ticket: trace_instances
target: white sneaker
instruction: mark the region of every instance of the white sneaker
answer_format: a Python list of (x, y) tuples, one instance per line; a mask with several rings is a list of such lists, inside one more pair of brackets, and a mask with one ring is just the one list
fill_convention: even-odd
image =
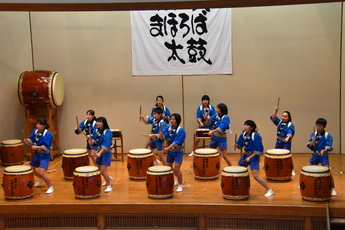
[(194, 151), (193, 151), (187, 156), (192, 157), (194, 155)]
[(106, 193), (107, 192), (111, 192), (112, 190), (112, 186), (111, 185), (107, 185), (107, 187), (104, 192)]
[(177, 192), (182, 192), (183, 190), (182, 184), (180, 185), (178, 185), (178, 187), (176, 191)]
[(178, 186), (178, 181), (175, 181), (174, 184), (174, 186)]
[(268, 197), (269, 197), (273, 195), (274, 195), (274, 193), (272, 189), (269, 189), (265, 195), (263, 196)]
[(44, 181), (41, 177), (35, 184), (35, 186), (40, 186)]
[(296, 174), (294, 168), (292, 171), (292, 176), (295, 176)]
[[(102, 185), (105, 186), (107, 185), (106, 180), (105, 183), (104, 181)], [(113, 179), (113, 177), (109, 176), (110, 178), (110, 183)]]
[(337, 192), (335, 188), (332, 188), (332, 192), (331, 195), (333, 196), (337, 196)]
[(54, 192), (54, 189), (52, 185), (51, 187), (49, 187), (47, 191), (44, 193), (49, 194)]
[(155, 166), (159, 165), (161, 162), (160, 160), (156, 159), (154, 163)]

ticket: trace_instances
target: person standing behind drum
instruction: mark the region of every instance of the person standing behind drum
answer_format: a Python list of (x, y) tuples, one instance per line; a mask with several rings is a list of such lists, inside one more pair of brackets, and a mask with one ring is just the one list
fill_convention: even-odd
[(183, 191), (182, 182), (183, 184), (183, 179), (181, 169), (183, 159), (184, 151), (184, 142), (186, 137), (186, 133), (184, 129), (180, 126), (181, 118), (180, 114), (175, 113), (171, 115), (170, 123), (171, 125), (164, 128), (163, 134), (160, 132), (160, 138), (169, 139), (168, 144), (169, 142), (169, 147), (163, 149), (168, 152), (167, 154), (166, 165), (172, 167), (175, 175), (177, 179), (177, 184), (175, 181), (175, 185), (178, 185), (176, 192), (180, 192)]
[(222, 155), (228, 166), (232, 165), (230, 160), (227, 154), (227, 130), (230, 129), (230, 119), (228, 115), (227, 117), (228, 111), (228, 109), (226, 105), (222, 103), (221, 103), (216, 106), (216, 114), (215, 114), (211, 117), (210, 118), (213, 125), (214, 130), (210, 130), (208, 135), (212, 136), (212, 139), (209, 145), (210, 148), (215, 148), (216, 150), (217, 146), (221, 152)]
[(95, 162), (97, 167), (100, 169), (101, 173), (105, 180), (106, 184), (105, 184), (107, 187), (104, 192), (111, 192), (112, 190), (110, 183), (112, 179), (108, 174), (107, 171), (107, 167), (111, 165), (112, 154), (111, 150), (112, 142), (112, 133), (110, 129), (109, 128), (107, 121), (105, 117), (100, 117), (96, 119), (96, 125), (97, 129), (95, 130), (94, 131), (91, 137), (88, 141), (90, 145), (97, 145), (96, 160)]
[[(94, 130), (96, 129), (96, 118), (94, 110), (88, 110), (86, 113), (86, 120), (82, 121), (79, 125), (78, 124), (75, 130), (75, 133), (78, 134), (82, 133), (85, 129), (85, 134), (86, 134), (88, 139), (90, 139)], [(97, 149), (97, 145), (90, 145), (87, 140), (87, 146), (86, 146), (88, 153), (94, 164), (95, 164), (96, 158), (95, 153)]]
[(148, 147), (152, 151), (157, 148), (157, 153), (160, 160), (156, 159), (155, 164), (158, 165), (161, 161), (165, 166), (164, 151), (164, 147), (163, 149), (164, 142), (165, 141), (159, 138), (159, 133), (165, 129), (166, 125), (166, 124), (162, 116), (164, 114), (163, 113), (162, 109), (157, 107), (152, 110), (153, 116), (149, 117), (148, 115), (146, 118), (141, 115), (139, 116), (144, 123), (147, 124), (151, 124), (152, 128), (149, 136), (150, 140)]
[[(323, 118), (318, 118), (316, 121), (316, 131), (310, 134), (309, 143), (308, 141), (307, 146), (313, 153), (308, 163), (308, 165), (318, 165), (319, 163), (323, 166), (330, 168), (329, 157), (328, 155), (333, 149), (332, 145), (333, 141), (333, 137), (327, 132), (325, 130), (327, 124), (327, 120)], [(332, 190), (332, 196), (336, 196), (338, 194), (334, 186)], [(334, 181), (332, 176), (332, 184), (334, 185)]]
[[(215, 108), (211, 105), (210, 104), (210, 99), (208, 95), (203, 95), (201, 99), (202, 103), (197, 109), (196, 114), (196, 120), (198, 123), (198, 129), (208, 129), (212, 130), (214, 128), (213, 127), (209, 118), (215, 114)], [(191, 153), (187, 156), (193, 156), (196, 149), (200, 141), (200, 139), (195, 139), (195, 143), (194, 144), (192, 153)]]
[(162, 111), (162, 116), (164, 120), (168, 125), (169, 123), (171, 114), (169, 109), (165, 106), (163, 105), (164, 101), (164, 100), (163, 96), (160, 95), (156, 97), (156, 103), (154, 107), (152, 108), (151, 117), (153, 117), (153, 110), (156, 108), (160, 108)]
[[(292, 139), (295, 133), (295, 127), (292, 121), (291, 115), (289, 111), (284, 111), (281, 116), (281, 118), (277, 118), (277, 112), (279, 111), (279, 107), (277, 105), (276, 107), (273, 114), (270, 118), (273, 123), (277, 126), (277, 136), (275, 148), (284, 149), (288, 149), (291, 153), (291, 147)], [(292, 171), (292, 176), (296, 176), (294, 168)]]
[(240, 149), (244, 148), (244, 152), (238, 162), (238, 165), (246, 167), (250, 166), (254, 179), (260, 184), (267, 190), (266, 194), (263, 196), (268, 197), (274, 195), (273, 190), (269, 188), (269, 187), (265, 180), (259, 176), (259, 169), (260, 155), (262, 155), (264, 149), (261, 136), (256, 132), (257, 127), (254, 121), (250, 120), (244, 121), (244, 126), (243, 130), (235, 144), (236, 148)]
[(52, 185), (49, 177), (47, 176), (46, 171), (48, 168), (51, 159), (51, 155), (50, 150), (52, 146), (53, 136), (48, 130), (50, 126), (47, 124), (47, 120), (43, 118), (39, 118), (36, 123), (36, 129), (33, 130), (29, 138), (24, 139), (24, 143), (31, 147), (31, 148), (35, 153), (31, 160), (30, 164), (33, 170), (33, 174), (40, 178), (38, 182), (35, 183), (35, 186), (39, 186), (44, 182), (48, 185), (48, 189), (45, 194), (49, 194), (55, 191)]

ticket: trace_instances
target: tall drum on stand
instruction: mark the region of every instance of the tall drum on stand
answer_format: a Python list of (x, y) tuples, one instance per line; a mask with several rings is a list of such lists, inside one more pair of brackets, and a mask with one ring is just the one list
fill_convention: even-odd
[(41, 118), (45, 118), (50, 126), (49, 130), (53, 136), (53, 148), (51, 152), (53, 157), (60, 152), (58, 121), (58, 108), (63, 103), (64, 95), (64, 80), (58, 72), (47, 70), (35, 70), (33, 71), (25, 71), (19, 76), (18, 83), (18, 96), (20, 103), (26, 108), (26, 136), (28, 137), (35, 126), (37, 119)]

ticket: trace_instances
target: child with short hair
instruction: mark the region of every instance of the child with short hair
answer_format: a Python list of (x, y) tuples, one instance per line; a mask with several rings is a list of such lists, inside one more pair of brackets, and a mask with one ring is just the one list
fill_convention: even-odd
[[(333, 150), (332, 144), (333, 140), (333, 138), (329, 133), (324, 130), (327, 126), (327, 120), (323, 118), (318, 118), (316, 121), (316, 131), (310, 134), (310, 137), (307, 146), (313, 153), (308, 163), (308, 165), (316, 165), (320, 164), (329, 168), (330, 168), (329, 158), (328, 154)], [(335, 187), (333, 187), (332, 190), (332, 196), (336, 196), (337, 194)], [(334, 186), (334, 184), (333, 177), (332, 178), (332, 182)]]
[(163, 118), (163, 113), (162, 109), (157, 107), (152, 110), (153, 116), (149, 116), (145, 117), (140, 114), (140, 117), (143, 122), (143, 123), (152, 125), (152, 127), (151, 131), (149, 135), (150, 141), (148, 147), (152, 151), (157, 148), (157, 153), (160, 160), (156, 159), (155, 164), (157, 165), (161, 162), (165, 165), (164, 153), (164, 149), (163, 144), (164, 146), (164, 140), (160, 139), (160, 132), (164, 132), (163, 131), (167, 124), (166, 123)]

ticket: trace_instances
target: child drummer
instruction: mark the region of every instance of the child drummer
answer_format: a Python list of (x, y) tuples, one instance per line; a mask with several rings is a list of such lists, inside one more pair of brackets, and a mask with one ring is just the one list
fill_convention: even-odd
[(235, 147), (240, 149), (244, 147), (244, 152), (241, 157), (238, 163), (241, 166), (247, 167), (250, 166), (254, 179), (265, 188), (268, 192), (263, 196), (268, 197), (274, 195), (273, 189), (270, 189), (266, 181), (259, 176), (259, 166), (260, 156), (263, 152), (263, 148), (262, 139), (260, 135), (256, 131), (257, 127), (254, 121), (250, 120), (244, 121), (244, 126), (243, 130), (235, 144)]
[[(310, 134), (309, 143), (308, 141), (307, 146), (313, 153), (308, 163), (308, 165), (318, 165), (319, 163), (323, 166), (330, 168), (329, 158), (328, 154), (333, 150), (332, 145), (333, 139), (331, 135), (327, 132), (325, 130), (327, 124), (327, 120), (323, 118), (318, 118), (316, 121), (316, 131)], [(338, 194), (334, 186), (332, 190), (332, 196), (336, 196)], [(332, 184), (334, 185), (333, 176), (332, 178)]]

